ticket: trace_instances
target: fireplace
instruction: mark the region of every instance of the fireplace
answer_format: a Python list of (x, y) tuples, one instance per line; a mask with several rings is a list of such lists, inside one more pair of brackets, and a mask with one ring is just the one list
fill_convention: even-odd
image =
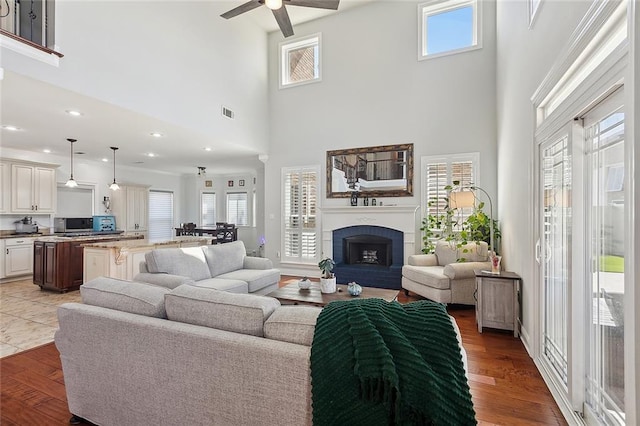
[(368, 225), (356, 225), (333, 230), (333, 257), (336, 264), (334, 271), (338, 283), (345, 284), (354, 280), (363, 286), (396, 289), (401, 289), (401, 270), (404, 258), (403, 247), (403, 232), (391, 228)]
[(388, 238), (372, 235), (364, 234), (343, 238), (343, 258), (346, 264), (353, 265), (372, 265), (391, 266), (391, 254), (392, 240)]

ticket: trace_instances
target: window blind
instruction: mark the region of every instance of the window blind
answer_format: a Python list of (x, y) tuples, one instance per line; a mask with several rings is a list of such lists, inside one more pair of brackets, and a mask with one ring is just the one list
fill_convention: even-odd
[(216, 221), (216, 194), (212, 192), (203, 192), (201, 195), (201, 211), (200, 222), (201, 226), (206, 227), (215, 227)]
[(173, 235), (173, 192), (161, 191), (156, 191), (152, 190), (149, 194), (149, 210), (148, 239), (151, 241), (158, 241), (171, 239)]
[(227, 194), (227, 222), (235, 224), (237, 226), (248, 226), (248, 194), (245, 192), (231, 192)]

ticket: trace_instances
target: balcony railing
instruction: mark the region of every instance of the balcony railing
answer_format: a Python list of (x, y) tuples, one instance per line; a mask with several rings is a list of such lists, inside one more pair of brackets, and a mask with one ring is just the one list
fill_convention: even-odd
[(54, 51), (55, 41), (55, 0), (0, 0), (0, 34), (21, 42), (38, 49), (62, 57), (63, 55)]

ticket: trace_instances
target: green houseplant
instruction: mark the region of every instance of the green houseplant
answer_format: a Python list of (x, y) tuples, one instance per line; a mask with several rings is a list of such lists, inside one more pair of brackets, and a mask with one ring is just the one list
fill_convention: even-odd
[[(435, 198), (430, 200), (428, 204), (430, 207), (440, 202), (443, 208), (439, 214), (430, 214), (423, 218), (421, 229), (423, 233), (423, 253), (434, 253), (436, 241), (442, 240), (447, 241), (459, 248), (470, 242), (477, 242), (484, 241), (491, 247), (491, 218), (484, 212), (485, 202), (480, 202), (474, 206), (473, 211), (468, 216), (463, 218), (458, 209), (449, 204), (449, 195), (452, 191), (462, 188), (457, 180), (453, 184), (445, 186), (446, 196), (439, 200)], [(495, 242), (500, 241), (501, 235), (497, 220), (493, 219), (494, 244), (493, 251), (497, 254), (499, 245)], [(465, 261), (463, 257), (458, 261)]]
[(322, 293), (334, 293), (336, 290), (336, 279), (332, 271), (335, 266), (335, 261), (328, 257), (324, 257), (318, 264), (319, 269), (321, 270), (320, 287)]

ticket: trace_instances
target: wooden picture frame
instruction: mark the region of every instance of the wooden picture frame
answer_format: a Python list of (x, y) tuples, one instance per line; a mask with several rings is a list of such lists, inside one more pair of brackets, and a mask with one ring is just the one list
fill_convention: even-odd
[(234, 186), (234, 182), (233, 180), (229, 180), (228, 183), (228, 187), (232, 187)]
[(214, 186), (212, 184), (212, 180), (205, 180), (205, 187), (210, 187)]

